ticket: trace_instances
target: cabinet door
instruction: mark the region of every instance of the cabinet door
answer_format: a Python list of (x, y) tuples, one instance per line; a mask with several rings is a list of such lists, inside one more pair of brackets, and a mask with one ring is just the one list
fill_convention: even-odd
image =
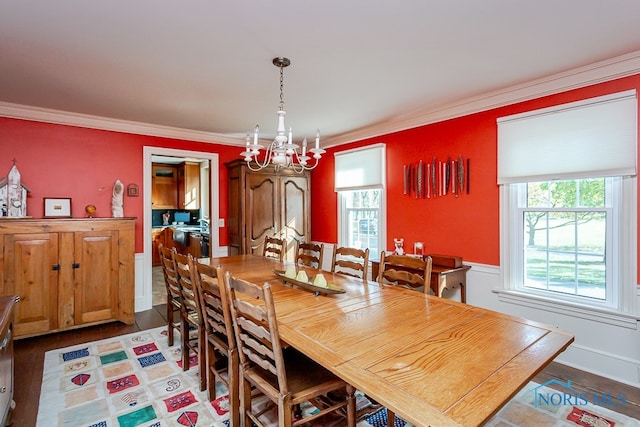
[(178, 169), (179, 178), (178, 179), (178, 206), (182, 209), (196, 210), (200, 208), (200, 165), (195, 163), (186, 163)]
[(16, 336), (37, 334), (55, 330), (58, 326), (58, 283), (60, 267), (58, 263), (58, 233), (30, 233), (24, 234), (4, 235), (5, 280), (6, 284), (3, 294), (20, 296), (21, 302), (15, 306), (14, 326)]
[(246, 207), (247, 247), (247, 253), (252, 253), (262, 255), (263, 248), (262, 246), (263, 240), (266, 235), (280, 234), (280, 219), (277, 182), (278, 177), (274, 175), (252, 174), (246, 175)]
[(308, 178), (305, 176), (281, 176), (281, 190), (280, 190), (282, 206), (281, 211), (282, 236), (286, 238), (287, 247), (284, 259), (291, 260), (295, 259), (295, 240), (300, 241), (308, 241), (310, 236), (309, 188)]
[(75, 232), (74, 268), (74, 316), (76, 325), (112, 319), (116, 319), (118, 304), (119, 276), (118, 231), (113, 230)]
[(177, 209), (178, 207), (177, 167), (173, 166), (154, 164), (152, 167), (152, 209)]

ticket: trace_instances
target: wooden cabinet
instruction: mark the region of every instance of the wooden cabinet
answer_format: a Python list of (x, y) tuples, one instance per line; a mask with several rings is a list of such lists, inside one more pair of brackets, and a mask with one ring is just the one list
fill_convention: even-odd
[(174, 165), (169, 165), (154, 163), (152, 166), (152, 209), (178, 209), (178, 168)]
[(200, 164), (191, 162), (185, 162), (178, 165), (171, 165), (155, 163), (152, 166), (152, 209), (183, 209), (196, 210), (200, 208)]
[(185, 209), (194, 210), (200, 208), (200, 165), (197, 163), (185, 162), (178, 167), (178, 181), (177, 185), (178, 199), (178, 203), (179, 209)]
[(170, 227), (166, 227), (162, 228), (156, 228), (152, 229), (152, 266), (160, 266), (161, 264), (160, 257), (158, 249), (160, 244), (164, 246), (169, 248), (174, 247), (173, 238), (173, 229)]
[(0, 295), (17, 295), (21, 300), (15, 311), (15, 336), (31, 336), (117, 320), (130, 324), (134, 322), (134, 232), (135, 218), (115, 219), (99, 219), (55, 219), (43, 220), (21, 219), (4, 219), (0, 221)]
[(253, 253), (262, 254), (262, 243), (265, 235), (276, 235), (287, 240), (286, 260), (294, 260), (295, 240), (306, 241), (310, 240), (310, 176), (308, 170), (300, 175), (286, 168), (277, 172), (272, 168), (267, 168), (257, 172), (251, 171), (241, 159), (227, 164), (229, 181), (229, 205), (228, 222), (230, 255), (235, 254)]

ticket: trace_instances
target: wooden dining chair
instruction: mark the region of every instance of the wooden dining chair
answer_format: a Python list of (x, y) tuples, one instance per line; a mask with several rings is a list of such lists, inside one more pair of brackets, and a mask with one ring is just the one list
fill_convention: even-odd
[(345, 247), (340, 247), (336, 245), (334, 247), (332, 263), (332, 272), (348, 275), (366, 280), (367, 280), (369, 259), (369, 249), (360, 249)]
[(425, 258), (403, 255), (387, 254), (383, 251), (380, 257), (379, 272), (377, 280), (380, 283), (387, 283), (405, 287), (411, 289), (417, 289), (429, 294), (432, 266), (432, 259), (429, 255)]
[[(236, 341), (239, 348), (242, 416), (245, 426), (255, 425), (264, 426), (264, 418), (272, 407), (261, 409), (252, 404), (252, 386), (257, 389), (276, 405), (279, 426), (289, 427), (313, 424), (316, 419), (332, 414), (344, 418), (346, 409), (346, 420), (342, 419), (342, 425), (355, 426), (355, 400), (353, 387), (291, 346), (283, 350), (279, 334), (273, 297), (270, 283), (265, 283), (262, 287), (232, 276), (230, 272), (225, 272), (224, 279), (227, 293), (229, 297)], [(294, 408), (305, 402), (309, 402), (318, 410), (302, 418), (298, 417), (294, 418)], [(326, 395), (331, 392), (344, 396), (339, 402), (331, 401)]]
[(315, 243), (300, 242), (296, 241), (296, 255), (295, 262), (297, 265), (314, 267), (321, 270), (322, 266), (324, 248), (324, 244), (320, 243), (319, 244)]
[(283, 261), (284, 256), (285, 252), (285, 240), (275, 237), (265, 236), (263, 244), (263, 256), (268, 257), (275, 258), (279, 260), (279, 261)]
[(205, 334), (205, 346), (208, 397), (211, 402), (217, 398), (216, 391), (216, 381), (220, 381), (227, 387), (229, 398), (229, 418), (231, 426), (240, 426), (239, 409), (239, 357), (234, 334), (229, 302), (223, 281), (224, 274), (221, 265), (216, 268), (196, 261), (196, 286), (201, 304)]
[(167, 328), (168, 346), (174, 346), (174, 330), (180, 331), (181, 319), (181, 299), (177, 269), (174, 257), (175, 249), (170, 248), (163, 245), (159, 244), (158, 248), (167, 296), (166, 306), (167, 310)]
[[(190, 255), (185, 255), (175, 252), (174, 257), (178, 273), (181, 299), (181, 340), (182, 362), (184, 372), (190, 368), (190, 352), (197, 354), (200, 380), (200, 391), (206, 390), (205, 360), (206, 362), (204, 339), (204, 331), (203, 318), (197, 291), (195, 287), (196, 273), (195, 259)], [(193, 332), (194, 339), (191, 337)]]
[[(418, 290), (428, 294), (430, 289), (430, 285), (432, 265), (432, 259), (429, 255), (424, 259), (420, 257), (415, 257), (404, 255), (387, 254), (383, 251), (380, 257), (380, 267), (377, 282), (391, 284), (408, 288), (414, 290)], [(395, 426), (395, 413), (387, 408), (388, 426)]]

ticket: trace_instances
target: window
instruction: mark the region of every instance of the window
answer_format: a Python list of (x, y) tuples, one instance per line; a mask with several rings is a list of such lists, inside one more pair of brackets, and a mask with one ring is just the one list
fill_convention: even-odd
[(515, 216), (521, 220), (517, 252), (521, 258), (518, 262), (523, 268), (516, 270), (523, 275), (515, 280), (522, 290), (534, 293), (546, 291), (568, 297), (573, 297), (586, 303), (592, 302), (612, 306), (617, 306), (616, 295), (613, 285), (615, 268), (612, 248), (618, 246), (617, 234), (611, 231), (618, 228), (618, 206), (613, 203), (613, 193), (619, 193), (620, 178), (598, 178), (517, 184), (518, 200)]
[(588, 310), (600, 310), (636, 314), (637, 287), (636, 270), (637, 255), (636, 232), (637, 181), (635, 177), (609, 177), (585, 179), (534, 182), (503, 185), (501, 189), (501, 241), (503, 288), (507, 293), (500, 298), (523, 305), (522, 296), (539, 300), (530, 306), (538, 307), (542, 301), (547, 301), (546, 309), (553, 310), (552, 303), (561, 312), (566, 312), (557, 305), (570, 304)]
[(368, 248), (370, 252), (370, 259), (377, 260), (385, 242), (385, 210), (384, 177), (385, 153), (383, 144), (377, 144), (367, 147), (336, 153), (335, 180), (336, 190), (338, 194), (338, 245), (363, 249)]
[(381, 189), (368, 190), (342, 191), (339, 194), (340, 216), (342, 225), (340, 228), (339, 245), (363, 249), (369, 248), (370, 252), (370, 258), (374, 259), (378, 259), (383, 243), (380, 238), (381, 234), (380, 230), (381, 216), (381, 204), (383, 195)]
[[(547, 309), (594, 317), (597, 313), (637, 313), (637, 246), (636, 242), (637, 216), (637, 100), (635, 91), (628, 91), (498, 119), (498, 183), (501, 187), (501, 268), (503, 280), (502, 300), (537, 307), (543, 304)], [(609, 317), (607, 321), (625, 323), (620, 317)]]

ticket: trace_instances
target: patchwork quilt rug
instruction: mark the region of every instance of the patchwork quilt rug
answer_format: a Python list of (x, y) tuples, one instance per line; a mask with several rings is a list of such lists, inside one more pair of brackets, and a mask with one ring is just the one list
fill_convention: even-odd
[[(207, 393), (199, 391), (197, 359), (192, 357), (189, 371), (182, 371), (179, 335), (176, 336), (174, 346), (168, 347), (165, 327), (130, 334), (46, 352), (37, 423), (38, 427), (62, 426), (85, 427), (126, 427), (205, 426), (209, 427), (228, 426), (228, 399), (225, 388), (219, 383), (219, 398), (212, 402), (208, 402)], [(639, 426), (638, 421), (604, 408), (594, 406), (553, 405), (553, 391), (531, 382), (486, 425), (493, 426), (601, 426), (606, 427)], [(358, 423), (358, 427), (381, 427), (387, 425), (385, 410)], [(396, 427), (412, 427), (409, 423), (396, 418)], [(538, 401), (540, 397), (549, 404), (542, 406)], [(359, 396), (359, 404), (366, 398)]]
[(123, 426), (226, 426), (227, 400), (225, 396), (213, 402), (208, 401), (206, 392), (199, 392), (197, 361), (195, 357), (191, 360), (191, 370), (182, 371), (179, 334), (175, 339), (174, 346), (168, 347), (165, 327), (130, 334), (47, 352), (45, 356), (43, 378), (37, 421), (37, 426)]

